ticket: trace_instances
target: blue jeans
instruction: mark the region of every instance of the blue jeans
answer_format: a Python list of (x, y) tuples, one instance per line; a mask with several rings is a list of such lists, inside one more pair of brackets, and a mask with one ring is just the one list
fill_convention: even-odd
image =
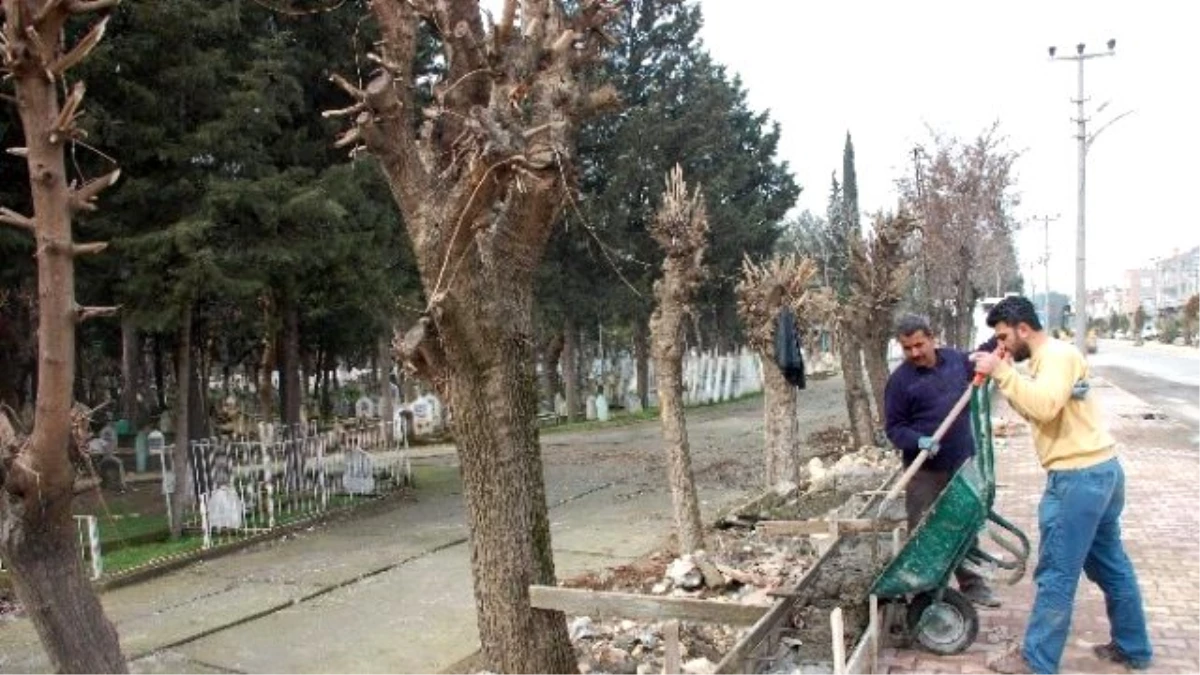
[(1112, 640), (1120, 652), (1136, 667), (1149, 666), (1152, 656), (1141, 597), (1134, 569), (1121, 543), (1119, 519), (1124, 505), (1124, 471), (1115, 458), (1095, 466), (1073, 471), (1050, 471), (1038, 512), (1040, 533), (1039, 558), (1035, 572), (1036, 596), (1024, 639), (1023, 654), (1029, 666), (1037, 673), (1056, 673), (1070, 629), (1074, 599), (1081, 570), (1103, 590)]

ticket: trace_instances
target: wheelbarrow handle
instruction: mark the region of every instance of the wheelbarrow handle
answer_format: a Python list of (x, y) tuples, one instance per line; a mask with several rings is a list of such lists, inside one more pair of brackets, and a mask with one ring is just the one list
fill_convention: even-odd
[[(885, 506), (903, 491), (907, 485), (929, 457), (931, 453), (927, 450), (921, 450), (912, 463), (888, 492), (880, 504), (880, 513), (882, 513)], [(939, 443), (956, 419), (969, 404), (971, 396), (977, 384), (973, 382), (963, 393), (950, 412), (935, 431), (932, 437), (935, 443)], [(979, 374), (975, 377), (978, 381)]]

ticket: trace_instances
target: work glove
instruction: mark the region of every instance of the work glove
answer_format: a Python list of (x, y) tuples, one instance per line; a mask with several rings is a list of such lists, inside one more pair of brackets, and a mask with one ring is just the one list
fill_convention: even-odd
[(1082, 400), (1086, 397), (1090, 389), (1090, 385), (1088, 381), (1083, 379), (1080, 379), (1073, 385), (1071, 398), (1077, 400)]
[(918, 439), (918, 449), (924, 451), (928, 451), (930, 456), (934, 456), (940, 451), (940, 445), (932, 436), (923, 436)]

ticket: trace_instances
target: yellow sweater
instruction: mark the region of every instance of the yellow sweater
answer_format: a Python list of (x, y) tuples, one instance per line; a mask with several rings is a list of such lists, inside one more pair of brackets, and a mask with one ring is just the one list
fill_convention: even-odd
[(1086, 468), (1110, 459), (1115, 455), (1113, 438), (1102, 424), (1100, 410), (1092, 394), (1080, 400), (1070, 398), (1075, 381), (1089, 378), (1089, 368), (1081, 353), (1071, 344), (1055, 339), (1047, 339), (1040, 347), (1032, 351), (1029, 365), (1031, 378), (1024, 377), (1006, 363), (1001, 363), (993, 373), (994, 380), (1013, 408), (1032, 424), (1035, 445), (1042, 466), (1048, 470), (1069, 470)]

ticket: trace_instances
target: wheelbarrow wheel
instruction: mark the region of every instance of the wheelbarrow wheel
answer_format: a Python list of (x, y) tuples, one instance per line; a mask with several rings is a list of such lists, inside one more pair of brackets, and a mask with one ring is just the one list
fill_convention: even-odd
[(961, 593), (951, 588), (945, 588), (941, 600), (934, 600), (934, 593), (923, 593), (916, 596), (909, 605), (907, 616), (910, 631), (917, 642), (930, 651), (942, 655), (951, 655), (963, 652), (976, 640), (979, 627), (978, 615), (972, 603)]

